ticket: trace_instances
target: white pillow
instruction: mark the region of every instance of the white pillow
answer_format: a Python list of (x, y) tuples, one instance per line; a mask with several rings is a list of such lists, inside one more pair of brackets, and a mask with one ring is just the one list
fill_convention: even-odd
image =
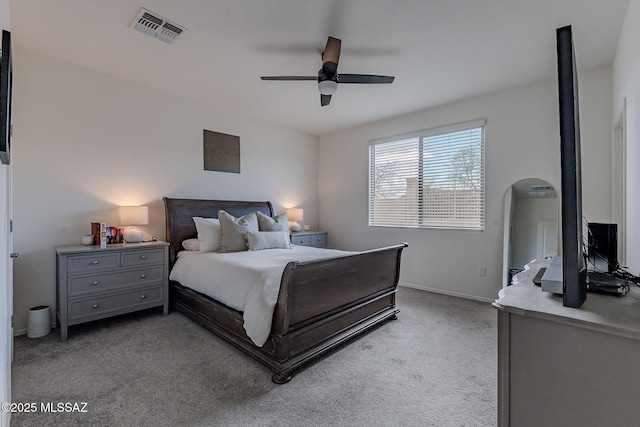
[(192, 239), (187, 239), (182, 242), (182, 246), (185, 250), (190, 251), (199, 251), (200, 249), (200, 242), (198, 239), (194, 238)]
[(291, 248), (289, 237), (289, 233), (286, 231), (250, 231), (245, 233), (245, 237), (247, 241), (249, 250), (254, 251), (266, 249), (283, 248)]
[(200, 252), (218, 252), (221, 246), (221, 231), (219, 219), (211, 218), (193, 217), (194, 222), (198, 233), (199, 247)]

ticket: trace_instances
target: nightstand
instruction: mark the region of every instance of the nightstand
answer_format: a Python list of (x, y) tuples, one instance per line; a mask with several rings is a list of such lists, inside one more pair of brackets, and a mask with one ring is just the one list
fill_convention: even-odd
[(291, 232), (291, 241), (294, 245), (309, 246), (323, 248), (327, 248), (328, 232), (326, 231), (302, 231), (300, 232)]
[(139, 243), (111, 244), (104, 248), (97, 246), (64, 246), (56, 247), (57, 270), (57, 318), (60, 325), (62, 341), (67, 340), (69, 326), (162, 305), (164, 315), (168, 314), (168, 243), (158, 241)]

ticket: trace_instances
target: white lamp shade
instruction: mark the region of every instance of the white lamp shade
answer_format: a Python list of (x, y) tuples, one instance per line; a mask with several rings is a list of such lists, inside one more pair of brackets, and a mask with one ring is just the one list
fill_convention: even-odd
[(290, 209), (285, 209), (284, 211), (287, 215), (288, 220), (293, 222), (302, 221), (303, 219), (303, 209), (301, 208), (288, 208)]
[(149, 221), (148, 214), (148, 206), (120, 206), (119, 209), (119, 213), (120, 225), (128, 226), (133, 225), (148, 225)]

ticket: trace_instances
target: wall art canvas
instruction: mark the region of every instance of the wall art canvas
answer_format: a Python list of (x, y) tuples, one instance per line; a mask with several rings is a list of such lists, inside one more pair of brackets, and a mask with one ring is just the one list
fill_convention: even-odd
[(234, 173), (240, 173), (240, 137), (236, 136), (207, 130), (203, 130), (204, 160), (204, 170)]

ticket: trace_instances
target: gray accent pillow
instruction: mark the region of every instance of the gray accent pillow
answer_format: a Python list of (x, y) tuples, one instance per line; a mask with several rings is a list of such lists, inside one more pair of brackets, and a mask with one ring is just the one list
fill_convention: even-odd
[(218, 211), (218, 218), (220, 222), (221, 232), (221, 246), (219, 252), (232, 252), (245, 251), (248, 249), (247, 242), (245, 238), (245, 233), (252, 231), (259, 232), (257, 217), (255, 212), (237, 218), (222, 210)]
[(248, 231), (245, 235), (248, 245), (249, 251), (254, 251), (268, 249), (282, 248), (287, 249), (291, 248), (289, 237), (289, 232), (280, 230), (282, 231)]
[(288, 222), (288, 218), (286, 213), (282, 213), (273, 217), (266, 215), (261, 212), (257, 211), (257, 216), (259, 228), (260, 231), (289, 231)]

